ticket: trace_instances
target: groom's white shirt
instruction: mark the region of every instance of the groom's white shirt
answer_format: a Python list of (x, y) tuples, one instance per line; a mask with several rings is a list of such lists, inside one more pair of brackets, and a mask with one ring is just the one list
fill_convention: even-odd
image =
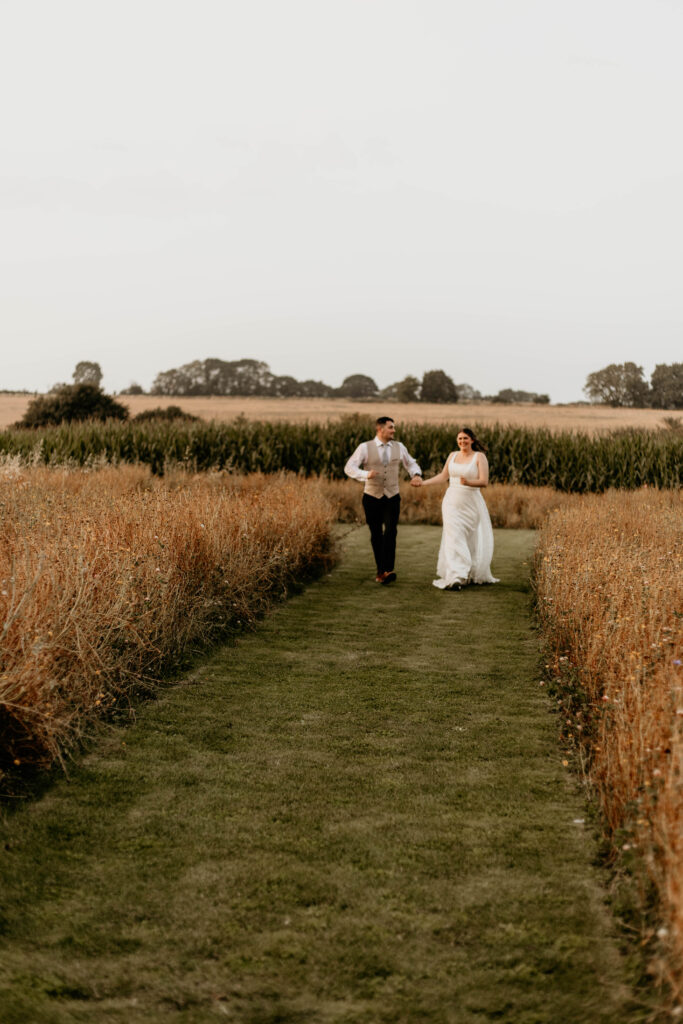
[(373, 441), (361, 443), (348, 460), (344, 468), (345, 474), (353, 479), (360, 481), (367, 481), (369, 471), (361, 469), (361, 465), (368, 460), (368, 444), (375, 443), (380, 451), (380, 458), (385, 447), (391, 449), (394, 444), (398, 446), (400, 460), (410, 476), (421, 475), (421, 469), (416, 461), (401, 442), (395, 441), (382, 442), (376, 437)]

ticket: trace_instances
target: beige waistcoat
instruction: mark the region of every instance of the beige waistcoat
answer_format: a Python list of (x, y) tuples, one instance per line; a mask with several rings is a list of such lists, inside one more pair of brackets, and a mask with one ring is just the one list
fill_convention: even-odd
[(377, 476), (365, 481), (364, 491), (372, 497), (379, 498), (383, 496), (392, 497), (399, 493), (399, 478), (400, 456), (399, 443), (395, 441), (390, 443), (389, 454), (389, 462), (385, 465), (382, 461), (382, 451), (374, 440), (367, 442), (368, 456), (363, 467), (368, 470), (373, 470), (377, 471)]

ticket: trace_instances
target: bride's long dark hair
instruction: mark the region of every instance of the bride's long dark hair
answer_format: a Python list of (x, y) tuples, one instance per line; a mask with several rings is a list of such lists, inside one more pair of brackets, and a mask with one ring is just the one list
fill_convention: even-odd
[(487, 448), (475, 435), (473, 431), (468, 427), (464, 427), (457, 433), (464, 433), (468, 435), (472, 442), (472, 451), (479, 451), (485, 454), (487, 453)]

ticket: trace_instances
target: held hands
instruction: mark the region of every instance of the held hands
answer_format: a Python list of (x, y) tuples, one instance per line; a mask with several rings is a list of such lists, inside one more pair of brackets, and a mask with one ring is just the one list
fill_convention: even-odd
[(423, 484), (422, 476), (416, 475), (411, 478), (410, 483), (411, 487), (421, 487)]

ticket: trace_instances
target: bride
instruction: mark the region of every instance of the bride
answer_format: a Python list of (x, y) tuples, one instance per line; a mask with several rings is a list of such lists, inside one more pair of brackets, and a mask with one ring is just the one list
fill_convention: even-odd
[(469, 428), (463, 428), (457, 436), (458, 452), (450, 452), (442, 472), (426, 481), (414, 476), (411, 482), (413, 486), (424, 487), (449, 481), (449, 486), (444, 496), (442, 505), (443, 529), (437, 567), (438, 578), (432, 584), (440, 589), (459, 590), (468, 582), (481, 584), (499, 582), (491, 575), (490, 565), (493, 552), (493, 533), (489, 514), (481, 492), (488, 483), (488, 464), (484, 447)]

